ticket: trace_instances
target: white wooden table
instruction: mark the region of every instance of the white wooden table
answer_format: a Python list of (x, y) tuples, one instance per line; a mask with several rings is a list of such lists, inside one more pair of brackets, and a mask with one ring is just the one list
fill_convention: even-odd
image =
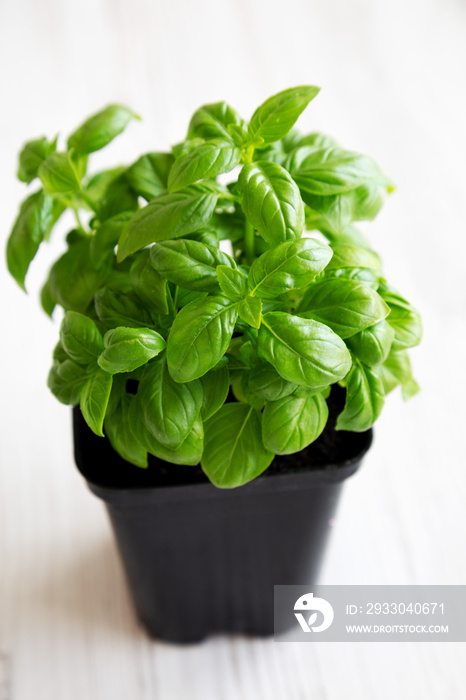
[[(0, 145), (1, 239), (3, 247), (24, 188), (14, 180), (18, 147), (29, 137), (70, 131), (85, 116), (113, 100), (127, 103), (144, 116), (108, 152), (95, 156), (95, 166), (130, 159), (136, 151), (163, 149), (183, 138), (191, 112), (205, 102), (226, 99), (247, 117), (261, 100), (286, 87), (306, 83), (322, 85), (322, 92), (301, 119), (301, 129), (328, 131), (347, 147), (372, 154), (399, 186), (375, 224), (366, 227), (393, 283), (421, 309), (425, 323), (425, 340), (411, 355), (423, 392), (407, 404), (392, 395), (377, 428), (376, 442), (360, 474), (348, 482), (321, 581), (328, 583), (466, 583), (465, 362), (465, 129), (466, 7), (458, 0), (327, 1), (200, 0), (196, 2), (135, 0), (3, 0), (0, 6)], [(150, 642), (135, 622), (103, 506), (91, 496), (73, 466), (69, 412), (50, 395), (44, 383), (58, 329), (38, 309), (37, 293), (49, 263), (64, 246), (58, 238), (42, 251), (30, 272), (28, 299), (2, 271), (0, 275), (2, 380), (0, 394), (0, 669), (11, 668), (11, 700), (255, 699), (372, 700), (459, 700), (466, 696), (465, 644), (284, 644), (240, 638), (216, 637), (198, 646), (183, 648)]]

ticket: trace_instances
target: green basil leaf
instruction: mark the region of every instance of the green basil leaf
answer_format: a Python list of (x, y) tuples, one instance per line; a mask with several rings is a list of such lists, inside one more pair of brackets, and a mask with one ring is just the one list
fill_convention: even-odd
[(301, 237), (304, 225), (304, 206), (297, 186), (287, 171), (281, 166), (276, 163), (265, 161), (251, 163), (243, 167), (238, 178), (238, 188), (241, 194), (241, 206), (248, 220), (268, 244), (274, 245)]
[(177, 144), (172, 147), (172, 154), (175, 159), (187, 155), (197, 148), (197, 147), (206, 141), (202, 138), (191, 138), (193, 139), (188, 139), (181, 143)]
[(383, 384), (378, 371), (365, 365), (354, 359), (353, 366), (346, 381), (346, 400), (344, 410), (338, 416), (335, 429), (361, 432), (368, 430), (376, 420), (383, 407), (385, 394)]
[(341, 194), (330, 196), (326, 196), (312, 195), (303, 191), (302, 196), (305, 206), (305, 222), (307, 230), (319, 230), (325, 233), (341, 234), (353, 220), (353, 213), (352, 204), (350, 196)]
[(379, 369), (385, 392), (386, 395), (401, 383), (402, 388), (403, 398), (406, 400), (418, 393), (420, 388), (412, 374), (411, 366), (408, 354), (405, 350), (397, 351), (392, 350), (386, 360)]
[(249, 391), (248, 385), (249, 373), (242, 373), (239, 379), (235, 379), (235, 383), (232, 386), (232, 390), (236, 400), (245, 402), (252, 406), (256, 411), (262, 412), (263, 409), (266, 402), (261, 396)]
[(274, 147), (278, 147), (282, 153), (287, 154), (295, 148), (299, 146), (302, 138), (303, 138), (300, 132), (296, 129), (292, 128), (283, 138), (280, 142), (274, 144)]
[(311, 230), (318, 229), (325, 233), (342, 234), (353, 221), (373, 220), (380, 210), (383, 204), (383, 199), (380, 186), (376, 183), (368, 182), (346, 193), (326, 196), (311, 194), (302, 190), (301, 195), (306, 205), (305, 210), (306, 229)]
[(312, 86), (301, 86), (283, 91), (269, 98), (254, 112), (249, 125), (249, 133), (252, 138), (262, 137), (264, 145), (280, 140), (287, 134), (309, 103), (319, 93), (319, 88)]
[(134, 328), (118, 327), (106, 333), (103, 340), (105, 346), (98, 359), (99, 366), (105, 371), (112, 374), (123, 372), (130, 372), (143, 365), (156, 356), (165, 348), (166, 342), (157, 332), (147, 328)]
[(248, 296), (238, 304), (237, 311), (238, 309), (238, 316), (245, 322), (252, 327), (257, 329), (260, 327), (262, 316), (262, 301), (256, 297)]
[(95, 306), (97, 314), (101, 322), (108, 328), (119, 326), (134, 328), (148, 327), (152, 328), (154, 325), (151, 313), (143, 306), (138, 298), (134, 295), (115, 292), (108, 288), (103, 288), (96, 293), (95, 298)]
[(127, 229), (123, 233), (119, 242), (117, 258), (120, 262), (130, 254), (154, 242), (178, 238), (203, 228), (210, 218), (214, 210), (217, 200), (217, 195), (210, 193), (202, 193), (194, 188), (182, 193), (170, 194), (157, 197), (135, 214)]
[[(240, 342), (239, 349), (239, 354), (244, 364), (248, 367), (252, 368), (256, 366), (259, 362), (257, 354), (256, 347), (252, 344), (251, 340), (245, 341), (245, 338), (250, 336), (248, 333)], [(257, 344), (257, 333), (253, 337), (255, 345)]]
[(186, 239), (175, 240), (157, 243), (151, 248), (150, 257), (152, 265), (163, 277), (180, 286), (195, 291), (215, 291), (219, 289), (219, 284), (216, 272), (217, 265), (225, 265), (229, 267), (235, 267), (235, 263), (229, 256), (218, 249), (197, 241)]
[[(312, 389), (308, 387), (302, 386), (298, 386), (293, 393), (293, 395), (299, 398), (306, 398), (309, 396), (321, 395), (325, 400), (330, 395), (331, 391), (331, 386), (328, 386), (323, 389), (322, 388)], [(342, 384), (343, 384), (345, 380), (342, 380)]]
[(283, 243), (263, 254), (253, 262), (249, 274), (249, 286), (252, 294), (265, 299), (272, 299), (293, 289), (300, 289), (308, 286), (329, 262), (332, 256), (332, 250), (328, 245), (311, 238), (300, 239), (300, 240)]
[(175, 303), (176, 309), (180, 309), (186, 306), (193, 301), (208, 296), (208, 292), (202, 292), (185, 289), (181, 287), (177, 287), (175, 291), (176, 295)]
[(86, 194), (96, 203), (96, 207), (104, 198), (111, 184), (127, 171), (125, 166), (120, 166), (115, 168), (105, 170), (98, 172), (90, 178), (85, 187)]
[(72, 148), (80, 155), (88, 154), (97, 151), (101, 149), (109, 143), (124, 130), (127, 125), (132, 118), (139, 118), (134, 113), (125, 106), (117, 105), (109, 105), (109, 106), (88, 118), (79, 128), (72, 133), (67, 142), (68, 148)]
[(375, 180), (380, 183), (386, 181), (372, 158), (336, 147), (318, 148), (311, 146), (305, 146), (293, 152), (286, 164), (287, 168), (301, 191), (317, 195), (332, 195), (347, 192), (356, 188), (370, 180)]
[(305, 292), (298, 305), (296, 313), (303, 318), (313, 319), (327, 325), (342, 338), (346, 339), (384, 319), (389, 314), (389, 308), (377, 292), (365, 284), (349, 279), (340, 278), (320, 281), (310, 285)]
[(72, 245), (56, 262), (51, 269), (49, 279), (50, 292), (55, 301), (67, 310), (72, 310), (84, 313), (92, 302), (94, 295), (106, 278), (108, 271), (104, 266), (97, 271), (90, 260), (90, 241), (83, 238)]
[(284, 379), (270, 364), (262, 363), (249, 374), (248, 383), (248, 390), (250, 394), (256, 395), (267, 401), (276, 401), (291, 394), (297, 389), (298, 385)]
[[(194, 233), (186, 235), (186, 240), (191, 240), (209, 245), (217, 250), (219, 249), (219, 241), (218, 232), (214, 230), (201, 230), (201, 231)], [(181, 240), (180, 238), (175, 240)]]
[(127, 171), (127, 178), (131, 186), (135, 193), (149, 201), (162, 194), (167, 190), (168, 176), (174, 162), (173, 154), (167, 153), (156, 153), (143, 154)]
[(81, 411), (86, 422), (93, 432), (97, 435), (103, 437), (103, 423), (109, 400), (112, 386), (113, 379), (112, 375), (100, 369), (98, 369), (91, 374), (82, 390), (80, 402)]
[(56, 138), (50, 143), (47, 138), (43, 137), (27, 142), (24, 146), (19, 156), (18, 179), (26, 183), (30, 183), (33, 179), (37, 177), (39, 167), (48, 156), (56, 150)]
[(177, 449), (171, 449), (157, 440), (147, 429), (144, 424), (140, 419), (137, 400), (134, 400), (131, 406), (129, 415), (130, 427), (132, 433), (142, 447), (151, 454), (160, 459), (174, 464), (187, 465), (194, 465), (198, 464), (202, 456), (204, 435), (203, 424), (199, 417), (195, 420), (192, 428), (183, 442)]
[[(128, 381), (128, 377), (124, 375), (114, 375), (112, 385), (109, 401), (107, 407), (106, 416), (105, 420), (112, 414), (119, 411), (126, 396), (133, 397), (134, 393), (128, 393), (126, 389)], [(137, 386), (136, 373), (133, 373), (132, 378), (136, 382), (135, 386)]]
[(201, 461), (202, 468), (212, 483), (219, 488), (233, 488), (243, 485), (260, 475), (272, 462), (274, 455), (263, 446), (261, 434), (261, 424), (259, 414), (252, 407), (245, 403), (227, 403), (210, 420), (205, 423), (205, 440), (204, 451)]
[(244, 403), (249, 403), (246, 397), (245, 384), (246, 384), (245, 377), (243, 370), (239, 368), (237, 369), (233, 368), (232, 376), (232, 380), (231, 387), (232, 393), (236, 401)]
[(349, 267), (368, 268), (377, 271), (381, 271), (381, 265), (379, 257), (372, 251), (364, 247), (344, 244), (344, 245), (336, 244), (332, 246), (333, 252), (333, 256), (325, 272), (334, 269), (345, 268)]
[(229, 134), (236, 145), (241, 148), (244, 145), (249, 141), (249, 135), (247, 130), (244, 126), (240, 126), (236, 124), (229, 124), (227, 128)]
[(127, 225), (129, 220), (133, 215), (131, 211), (118, 214), (106, 220), (99, 225), (91, 239), (90, 246), (90, 255), (93, 265), (97, 268), (106, 263), (109, 258), (114, 259), (114, 250), (123, 231)]
[(243, 129), (245, 124), (237, 112), (225, 102), (219, 102), (205, 105), (195, 112), (191, 120), (188, 131), (188, 139), (197, 138), (208, 139), (221, 138), (228, 139), (230, 136), (228, 126), (234, 124)]
[(273, 144), (268, 144), (264, 146), (262, 143), (259, 143), (259, 137), (252, 142), (245, 143), (246, 150), (251, 144), (254, 148), (253, 160), (264, 160), (276, 163), (283, 166), (287, 159), (287, 152), (284, 150), (283, 141), (279, 141)]
[(76, 244), (80, 244), (84, 245), (84, 243), (89, 244), (89, 238), (88, 234), (84, 232), (81, 228), (76, 228), (69, 231), (66, 235), (65, 240), (69, 248), (73, 248)]
[(230, 381), (229, 372), (226, 366), (219, 369), (214, 368), (205, 374), (200, 380), (203, 387), (203, 402), (201, 412), (202, 421), (205, 421), (214, 415), (224, 404), (228, 394), (230, 386)]
[(80, 192), (81, 187), (80, 180), (75, 165), (71, 159), (69, 152), (55, 152), (48, 156), (42, 163), (38, 169), (38, 175), (43, 185), (45, 194), (67, 194)]
[(69, 358), (62, 345), (60, 341), (58, 341), (53, 351), (53, 359), (56, 363), (60, 364), (69, 359)]
[(301, 397), (287, 396), (275, 401), (268, 402), (265, 407), (262, 420), (262, 434), (265, 447), (276, 454), (291, 454), (301, 451), (317, 439), (322, 432), (326, 424), (328, 416), (328, 407), (323, 397), (318, 394)]
[(135, 396), (126, 393), (116, 409), (111, 412), (108, 408), (104, 423), (106, 435), (115, 451), (125, 460), (141, 468), (147, 468), (148, 464), (147, 451), (140, 444), (134, 436), (130, 427), (129, 420), (130, 406)]
[(411, 305), (408, 301), (398, 294), (385, 290), (382, 288), (378, 291), (390, 309), (390, 314), (388, 318), (388, 323), (394, 328), (395, 336), (392, 347), (393, 351), (398, 351), (418, 345), (422, 337), (422, 322), (419, 313)]
[(376, 183), (368, 182), (356, 188), (351, 194), (352, 218), (355, 221), (372, 220), (377, 216), (383, 205), (383, 199), (380, 186)]
[[(231, 209), (234, 205), (231, 202), (236, 201), (237, 197), (231, 193), (230, 189), (226, 186), (214, 179), (210, 178), (198, 182), (185, 188), (181, 192), (200, 194), (216, 194), (219, 198), (218, 209), (222, 211)], [(212, 228), (211, 223), (208, 227)]]
[(47, 315), (52, 318), (53, 313), (56, 306), (56, 302), (51, 293), (50, 286), (48, 278), (47, 280), (41, 289), (40, 296), (40, 300), (42, 308)]
[(213, 139), (200, 145), (188, 154), (180, 157), (176, 160), (170, 172), (168, 180), (168, 188), (169, 192), (175, 192), (206, 178), (214, 178), (223, 173), (231, 171), (241, 160), (241, 152), (230, 139), (226, 140), (220, 139)]
[(92, 319), (79, 313), (72, 311), (68, 311), (65, 315), (61, 324), (60, 331), (60, 340), (63, 348), (69, 357), (76, 362), (82, 364), (88, 364), (96, 361), (97, 358), (104, 349), (104, 345), (101, 333)]
[(143, 250), (138, 253), (130, 269), (130, 281), (137, 294), (149, 307), (154, 314), (168, 314), (169, 310), (167, 294), (167, 282), (154, 268), (151, 263), (149, 250)]
[(258, 346), (258, 355), (271, 364), (283, 378), (296, 384), (315, 388), (324, 387), (342, 379), (348, 372), (351, 366), (351, 357), (342, 339), (325, 325), (312, 320), (305, 319), (282, 312), (271, 312), (264, 315), (259, 331)]
[(48, 387), (57, 399), (62, 403), (69, 405), (77, 405), (80, 400), (82, 390), (89, 377), (85, 367), (81, 366), (69, 359), (66, 359), (59, 363), (54, 363), (48, 375)]
[(137, 400), (137, 410), (146, 429), (163, 445), (173, 450), (179, 448), (193, 428), (202, 408), (203, 398), (203, 389), (200, 381), (196, 381), (182, 384), (174, 382), (168, 371), (165, 354), (152, 361), (145, 367), (136, 396)]
[(224, 240), (228, 239), (234, 243), (243, 239), (244, 235), (244, 230), (245, 220), (242, 211), (235, 210), (234, 212), (230, 212), (224, 211), (220, 213), (218, 212), (214, 213), (208, 226), (215, 230), (220, 240)]
[(305, 146), (313, 146), (314, 148), (318, 148), (339, 147), (339, 144), (331, 137), (325, 134), (317, 132), (312, 133), (298, 139), (294, 143), (294, 148)]
[(188, 382), (202, 376), (216, 365), (225, 353), (229, 345), (234, 329), (237, 317), (237, 311), (236, 304), (221, 296), (214, 296), (195, 300), (179, 311), (171, 328), (167, 343), (167, 358), (170, 374), (176, 382)]
[(351, 223), (343, 231), (337, 234), (333, 234), (329, 231), (325, 231), (325, 236), (329, 241), (332, 247), (335, 248), (342, 246), (347, 246), (365, 249), (372, 252), (373, 257), (377, 259), (379, 269), (381, 266), (381, 262), (379, 257), (371, 248), (365, 235)]
[(30, 263), (34, 258), (42, 241), (47, 238), (62, 209), (58, 211), (51, 197), (38, 191), (27, 198), (22, 204), (8, 240), (6, 253), (8, 270), (17, 283), (25, 290), (25, 279)]
[(369, 366), (376, 366), (384, 362), (387, 358), (395, 336), (394, 330), (386, 320), (382, 320), (376, 324), (363, 330), (347, 339), (347, 345), (360, 361)]
[(216, 268), (216, 272), (222, 292), (230, 299), (234, 301), (239, 301), (248, 295), (248, 278), (244, 273), (237, 269), (224, 265), (218, 265)]
[(322, 279), (340, 278), (338, 279), (350, 279), (367, 285), (376, 291), (378, 290), (379, 284), (379, 275), (375, 271), (368, 268), (350, 267), (342, 267), (344, 268), (325, 269)]
[(112, 292), (116, 292), (120, 294), (131, 294), (134, 299), (138, 298), (133, 287), (130, 282), (128, 273), (129, 271), (129, 265), (119, 266), (114, 265), (111, 269), (105, 282), (105, 286), (112, 290)]
[(105, 221), (120, 214), (132, 211), (133, 213), (139, 208), (138, 198), (131, 186), (128, 179), (126, 170), (125, 170), (110, 182), (107, 187), (104, 195), (97, 203), (97, 211), (98, 217), (101, 222)]
[[(181, 192), (195, 192), (199, 194), (213, 194), (217, 195), (219, 199), (218, 206), (216, 207), (219, 212), (230, 211), (234, 208), (236, 201), (239, 201), (239, 197), (236, 193), (232, 193), (229, 187), (220, 183), (215, 179), (211, 178), (207, 178), (185, 188)], [(212, 224), (209, 222), (209, 228), (212, 229)]]

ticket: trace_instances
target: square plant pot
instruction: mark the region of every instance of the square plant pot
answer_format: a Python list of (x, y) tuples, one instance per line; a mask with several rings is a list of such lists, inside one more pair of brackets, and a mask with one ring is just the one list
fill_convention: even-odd
[[(92, 492), (104, 501), (110, 518), (138, 617), (152, 637), (178, 643), (192, 643), (218, 632), (239, 633), (266, 636), (274, 634), (273, 585), (315, 584), (344, 481), (357, 470), (372, 441), (372, 430), (362, 433), (334, 432), (331, 423), (318, 440), (300, 453), (276, 457), (269, 469), (253, 481), (237, 489), (218, 489), (207, 480), (200, 467), (178, 466), (150, 456), (149, 469), (140, 469), (123, 460), (113, 449), (108, 440), (95, 436), (85, 423), (79, 408), (74, 408), (73, 421), (76, 464)], [(325, 461), (329, 443), (334, 449), (335, 460)]]

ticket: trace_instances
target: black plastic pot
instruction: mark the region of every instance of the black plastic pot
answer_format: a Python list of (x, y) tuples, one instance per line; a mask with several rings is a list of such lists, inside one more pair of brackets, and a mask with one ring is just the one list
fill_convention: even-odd
[(372, 433), (337, 433), (344, 458), (337, 463), (316, 466), (308, 461), (309, 448), (298, 455), (276, 458), (272, 466), (260, 477), (239, 489), (219, 490), (206, 480), (199, 467), (176, 466), (154, 459), (147, 470), (139, 469), (121, 459), (106, 440), (96, 437), (85, 424), (79, 409), (74, 409), (75, 460), (92, 493), (105, 501), (126, 572), (138, 616), (151, 636), (178, 643), (196, 642), (215, 632), (240, 632), (263, 636), (273, 634), (273, 585), (278, 584), (314, 584), (344, 480), (356, 471), (372, 440)]

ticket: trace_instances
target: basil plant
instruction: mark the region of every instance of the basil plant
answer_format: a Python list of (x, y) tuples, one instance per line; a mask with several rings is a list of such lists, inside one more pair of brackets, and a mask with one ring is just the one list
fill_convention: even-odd
[(57, 139), (38, 138), (26, 144), (20, 154), (18, 178), (38, 186), (22, 203), (6, 248), (9, 271), (22, 288), (30, 262), (67, 208), (74, 212), (76, 224), (66, 237), (67, 250), (53, 265), (41, 293), (42, 306), (50, 316), (57, 305), (65, 310), (47, 384), (55, 396), (64, 404), (79, 405), (87, 424), (99, 437), (105, 435), (124, 460), (146, 468), (149, 454), (178, 465), (201, 465), (208, 478), (218, 487), (234, 488), (255, 478), (269, 466), (275, 456), (300, 452), (320, 436), (328, 419), (327, 396), (335, 382), (346, 388), (346, 403), (336, 422), (336, 430), (366, 431), (380, 415), (386, 395), (400, 384), (406, 398), (418, 391), (406, 350), (421, 341), (420, 315), (384, 278), (380, 260), (353, 223), (377, 216), (390, 183), (371, 158), (342, 148), (334, 139), (320, 133), (300, 134), (292, 128), (319, 88), (306, 86), (285, 90), (262, 103), (248, 123), (226, 102), (205, 105), (192, 115), (186, 139), (168, 152), (147, 152), (133, 163), (88, 175), (88, 156), (111, 142), (136, 115), (124, 106), (112, 105), (86, 120), (67, 140), (66, 148), (57, 151)]

